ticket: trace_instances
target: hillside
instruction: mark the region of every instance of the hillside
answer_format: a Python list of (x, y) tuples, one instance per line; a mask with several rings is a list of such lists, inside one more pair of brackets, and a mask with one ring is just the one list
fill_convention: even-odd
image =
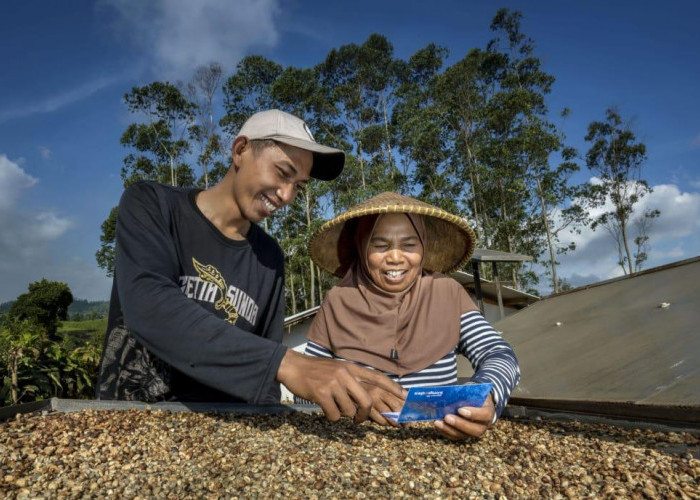
[[(88, 319), (97, 319), (106, 317), (109, 309), (109, 301), (91, 301), (84, 299), (74, 299), (73, 303), (69, 306), (68, 311), (69, 319), (77, 321)], [(14, 301), (7, 301), (9, 302), (0, 303), (0, 313), (8, 313)]]

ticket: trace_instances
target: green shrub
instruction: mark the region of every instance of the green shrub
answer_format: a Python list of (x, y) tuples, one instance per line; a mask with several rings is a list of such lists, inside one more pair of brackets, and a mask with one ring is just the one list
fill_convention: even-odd
[(81, 339), (68, 333), (63, 334), (64, 338), (60, 341), (49, 338), (44, 329), (35, 322), (28, 320), (8, 319), (0, 329), (0, 405), (14, 404), (53, 397), (88, 399), (94, 397), (94, 384), (100, 357), (102, 332), (96, 330), (88, 332), (88, 339)]

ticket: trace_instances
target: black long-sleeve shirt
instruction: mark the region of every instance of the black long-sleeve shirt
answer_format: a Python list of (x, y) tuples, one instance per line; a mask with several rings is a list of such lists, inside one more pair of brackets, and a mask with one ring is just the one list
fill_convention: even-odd
[(98, 399), (174, 400), (191, 401), (238, 401), (258, 404), (280, 402), (280, 389), (275, 377), (286, 350), (282, 343), (284, 304), (284, 260), (279, 244), (253, 223), (244, 241), (226, 238), (198, 209), (194, 200), (199, 190), (174, 188), (151, 182), (140, 182), (128, 188), (120, 201), (116, 231), (115, 273), (107, 332), (97, 388)]

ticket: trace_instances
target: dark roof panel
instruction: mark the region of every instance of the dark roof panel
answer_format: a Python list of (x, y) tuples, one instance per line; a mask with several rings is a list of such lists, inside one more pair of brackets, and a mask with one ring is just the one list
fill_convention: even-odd
[(513, 346), (521, 364), (522, 380), (513, 396), (527, 398), (543, 398), (634, 402), (656, 404), (700, 405), (700, 264), (700, 257), (546, 298), (494, 324)]

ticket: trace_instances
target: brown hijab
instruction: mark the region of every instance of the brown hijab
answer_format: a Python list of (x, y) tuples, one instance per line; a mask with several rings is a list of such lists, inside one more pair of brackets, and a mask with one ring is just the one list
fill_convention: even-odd
[[(355, 236), (358, 258), (339, 283), (330, 290), (307, 333), (307, 339), (332, 351), (336, 356), (368, 365), (386, 372), (401, 376), (419, 371), (430, 366), (456, 347), (459, 338), (461, 315), (476, 308), (464, 289), (454, 280), (444, 275), (423, 270), (412, 285), (402, 292), (392, 293), (385, 291), (374, 284), (367, 271), (368, 245), (380, 215), (370, 215), (358, 219)], [(423, 218), (419, 215), (405, 214), (415, 229), (425, 250), (426, 234)]]

